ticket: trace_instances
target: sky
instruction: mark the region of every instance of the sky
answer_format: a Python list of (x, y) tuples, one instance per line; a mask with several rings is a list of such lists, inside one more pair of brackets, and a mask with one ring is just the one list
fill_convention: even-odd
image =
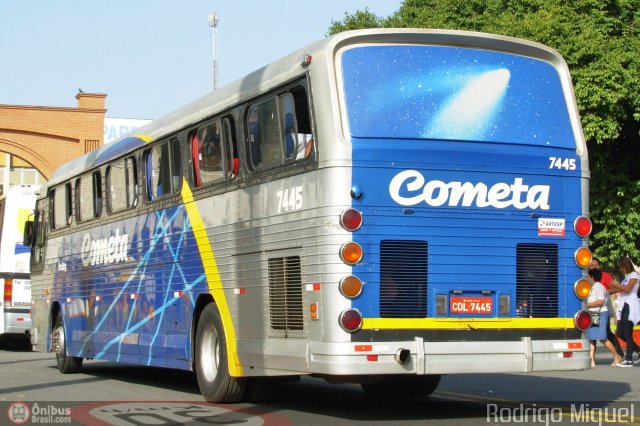
[(206, 19), (214, 9), (218, 16), (218, 86), (223, 86), (303, 46), (326, 36), (332, 20), (342, 20), (346, 14), (367, 8), (375, 14), (383, 18), (398, 10), (403, 0), (278, 0), (269, 2), (264, 0), (52, 0), (36, 1), (0, 0), (0, 104), (72, 107), (77, 107), (76, 95), (79, 91), (106, 94), (107, 117), (150, 119), (158, 118), (210, 92), (213, 87), (213, 32)]

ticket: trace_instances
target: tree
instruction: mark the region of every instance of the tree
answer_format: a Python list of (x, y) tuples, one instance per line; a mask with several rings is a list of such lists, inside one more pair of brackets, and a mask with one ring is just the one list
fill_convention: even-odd
[(401, 27), (434, 28), (480, 31), (522, 38), (542, 43), (555, 49), (565, 58), (571, 70), (578, 107), (590, 157), (591, 179), (590, 201), (591, 217), (595, 227), (590, 243), (604, 263), (612, 264), (622, 255), (630, 255), (636, 262), (640, 262), (640, 57), (640, 0), (405, 0), (398, 11), (389, 17), (378, 17), (367, 10), (345, 15), (345, 20), (331, 23), (330, 34), (348, 29), (379, 27)]

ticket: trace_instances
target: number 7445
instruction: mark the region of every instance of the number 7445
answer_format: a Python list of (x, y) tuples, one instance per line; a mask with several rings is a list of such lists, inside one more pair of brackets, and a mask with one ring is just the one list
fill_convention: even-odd
[(572, 158), (549, 157), (549, 169), (557, 169), (572, 170), (576, 170), (576, 160)]
[(277, 191), (276, 195), (277, 197), (278, 213), (293, 211), (301, 209), (303, 204), (303, 186), (297, 186), (295, 187), (286, 189), (283, 191)]

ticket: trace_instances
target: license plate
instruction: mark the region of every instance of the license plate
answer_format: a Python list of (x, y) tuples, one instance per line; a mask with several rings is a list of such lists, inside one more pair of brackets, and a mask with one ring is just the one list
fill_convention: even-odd
[(491, 314), (493, 310), (492, 298), (488, 297), (451, 297), (450, 302), (450, 312), (453, 314)]

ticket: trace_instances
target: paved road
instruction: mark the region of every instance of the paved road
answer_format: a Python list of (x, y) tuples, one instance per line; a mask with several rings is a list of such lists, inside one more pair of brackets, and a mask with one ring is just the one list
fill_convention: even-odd
[(625, 369), (608, 366), (612, 359), (602, 352), (596, 368), (588, 371), (534, 374), (452, 375), (444, 377), (436, 393), (429, 398), (406, 401), (373, 401), (366, 398), (357, 385), (331, 385), (320, 379), (304, 378), (299, 382), (280, 385), (275, 400), (268, 403), (223, 405), (205, 404), (202, 400), (193, 374), (181, 371), (123, 365), (98, 361), (86, 361), (81, 374), (63, 375), (57, 371), (53, 354), (0, 350), (0, 424), (7, 424), (5, 415), (19, 423), (29, 413), (26, 423), (86, 424), (159, 425), (199, 424), (345, 425), (350, 424), (401, 425), (549, 424), (640, 424), (640, 366)]

